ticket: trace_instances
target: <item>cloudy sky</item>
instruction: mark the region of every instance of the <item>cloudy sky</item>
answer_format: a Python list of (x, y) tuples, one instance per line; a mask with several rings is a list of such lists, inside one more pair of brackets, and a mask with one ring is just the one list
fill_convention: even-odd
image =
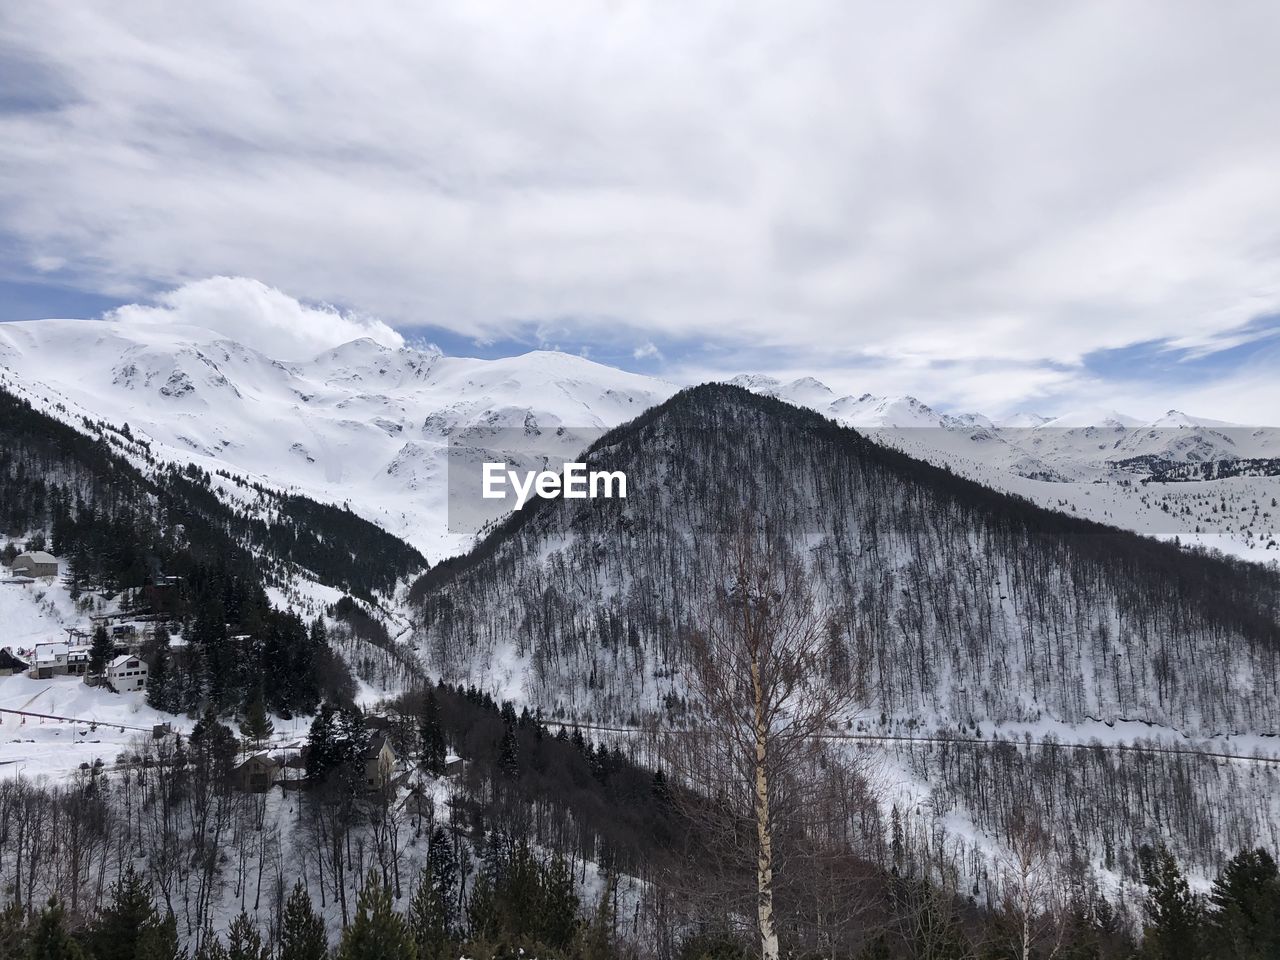
[(0, 7), (0, 319), (142, 313), (212, 324), (269, 349), (344, 339), (353, 330), (434, 343), (451, 353), (491, 356), (550, 346), (681, 381), (749, 371), (818, 376), (842, 391), (911, 392), (939, 406), (997, 413), (1108, 404), (1142, 415), (1172, 408), (1255, 423), (1280, 406), (1280, 5), (1272, 2), (1031, 3), (948, 0), (927, 4), (590, 2), (91, 4), (10, 1)]

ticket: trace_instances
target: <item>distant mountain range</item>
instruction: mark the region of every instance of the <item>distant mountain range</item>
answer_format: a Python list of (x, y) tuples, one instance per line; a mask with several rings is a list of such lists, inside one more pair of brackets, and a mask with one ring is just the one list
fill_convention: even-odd
[[(679, 386), (563, 353), (544, 351), (495, 360), (467, 359), (358, 339), (303, 362), (282, 362), (205, 329), (122, 321), (45, 320), (0, 324), (0, 379), (41, 407), (125, 424), (152, 443), (158, 455), (236, 474), (350, 508), (436, 558), (460, 551), (472, 540), (466, 531), (450, 530), (447, 467), (450, 445), (519, 458), (503, 435), (531, 436), (543, 458), (567, 460), (602, 433), (675, 394)], [(840, 396), (812, 377), (785, 383), (763, 375), (733, 377), (732, 384), (816, 411), (885, 443), (1048, 506), (1151, 533), (1178, 534), (1264, 560), (1275, 533), (1275, 516), (1241, 520), (1180, 501), (1200, 491), (1185, 482), (1236, 472), (1212, 466), (1205, 475), (1187, 466), (1248, 462), (1251, 486), (1226, 493), (1266, 503), (1280, 490), (1280, 429), (1231, 425), (1174, 412), (1147, 423), (1110, 410), (1078, 411), (1051, 419), (1028, 412), (997, 421), (980, 414), (942, 414), (914, 397)], [(1181, 487), (1144, 502), (1125, 482), (1152, 479), (1180, 481)]]
[(1101, 408), (1076, 410), (1052, 418), (1026, 412), (995, 420), (979, 413), (948, 414), (937, 411), (913, 397), (838, 396), (814, 378), (802, 378), (785, 384), (770, 377), (743, 375), (728, 382), (817, 411), (843, 424), (870, 432), (895, 445), (918, 445), (922, 451), (931, 447), (942, 460), (949, 454), (962, 454), (1025, 477), (1095, 480), (1123, 471), (1138, 476), (1150, 475), (1154, 464), (1180, 464), (1280, 457), (1280, 428), (1239, 425), (1194, 417), (1173, 409), (1148, 423), (1116, 411)]

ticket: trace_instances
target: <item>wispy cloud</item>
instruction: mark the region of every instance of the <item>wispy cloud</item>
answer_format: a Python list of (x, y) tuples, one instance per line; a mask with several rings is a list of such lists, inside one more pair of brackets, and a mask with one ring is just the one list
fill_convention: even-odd
[(656, 345), (649, 341), (634, 348), (632, 355), (633, 359), (638, 361), (643, 360), (664, 360), (663, 354)]

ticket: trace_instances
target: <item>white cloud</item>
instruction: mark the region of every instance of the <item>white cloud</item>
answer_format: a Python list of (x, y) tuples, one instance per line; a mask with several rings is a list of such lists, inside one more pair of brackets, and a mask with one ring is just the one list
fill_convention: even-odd
[(155, 304), (130, 304), (109, 312), (104, 319), (128, 322), (191, 326), (208, 329), (253, 348), (273, 358), (287, 360), (306, 359), (326, 349), (360, 338), (369, 338), (394, 348), (404, 345), (403, 336), (379, 320), (339, 311), (328, 305), (308, 306), (291, 296), (255, 280), (239, 277), (213, 277), (184, 285), (155, 297)]
[(231, 1), (164, 12), (156, 6), (5, 5), (0, 28), (48, 81), (48, 104), (0, 113), (0, 233), (33, 264), (63, 261), (83, 286), (129, 295), (211, 274), (251, 275), (308, 298), (357, 305), (400, 325), (435, 325), (470, 338), (582, 343), (604, 328), (622, 342), (712, 339), (833, 357), (857, 352), (908, 374), (955, 360), (971, 366), (974, 395), (1002, 390), (999, 370), (1051, 372), (1004, 379), (1003, 390), (1057, 376), (1091, 352), (1147, 340), (1215, 344), (1254, 316), (1280, 308), (1280, 170), (1279, 4), (1256, 0), (1228, 4), (939, 2), (928, 7), (839, 2), (583, 5), (577, 2), (366, 5)]
[(633, 351), (632, 355), (635, 360), (663, 360), (663, 353), (650, 341), (637, 346)]

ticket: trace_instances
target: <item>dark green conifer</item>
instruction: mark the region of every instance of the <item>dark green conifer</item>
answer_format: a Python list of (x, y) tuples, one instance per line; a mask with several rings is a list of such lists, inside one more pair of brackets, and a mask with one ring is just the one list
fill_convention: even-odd
[(1242, 851), (1225, 864), (1214, 883), (1209, 897), (1213, 910), (1210, 920), (1210, 935), (1216, 951), (1224, 960), (1257, 960), (1280, 957), (1280, 878), (1275, 860), (1264, 848)]
[(338, 960), (417, 960), (416, 944), (402, 917), (393, 911), (390, 891), (383, 885), (376, 871), (370, 871), (357, 902), (356, 916), (344, 932), (338, 952)]
[(286, 903), (282, 919), (279, 945), (276, 960), (324, 960), (328, 952), (327, 938), (323, 919), (315, 913), (311, 899), (299, 880)]
[(46, 908), (39, 913), (32, 924), (26, 950), (26, 960), (83, 960), (84, 952), (80, 945), (71, 935), (65, 926), (65, 911), (55, 897), (51, 897)]
[(227, 960), (270, 960), (270, 951), (263, 943), (261, 935), (246, 913), (242, 911), (233, 921), (228, 931), (227, 948)]
[(1173, 855), (1162, 846), (1155, 849), (1145, 846), (1140, 850), (1139, 858), (1143, 882), (1149, 891), (1144, 906), (1145, 921), (1142, 954), (1151, 960), (1197, 960), (1202, 956), (1200, 936), (1204, 910), (1200, 899), (1192, 892)]

